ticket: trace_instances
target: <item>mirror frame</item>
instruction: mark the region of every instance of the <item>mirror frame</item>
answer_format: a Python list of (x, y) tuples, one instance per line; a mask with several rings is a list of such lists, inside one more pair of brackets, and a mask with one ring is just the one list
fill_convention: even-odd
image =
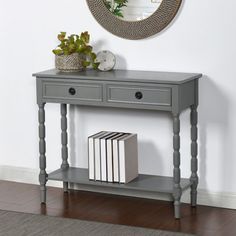
[(105, 28), (109, 32), (119, 37), (133, 40), (142, 39), (149, 37), (158, 33), (164, 29), (173, 19), (177, 13), (182, 2), (182, 0), (163, 0), (159, 7), (152, 15), (145, 19), (140, 21), (125, 21), (120, 19), (112, 14), (107, 8), (102, 0), (86, 0), (89, 8), (92, 14), (99, 24)]

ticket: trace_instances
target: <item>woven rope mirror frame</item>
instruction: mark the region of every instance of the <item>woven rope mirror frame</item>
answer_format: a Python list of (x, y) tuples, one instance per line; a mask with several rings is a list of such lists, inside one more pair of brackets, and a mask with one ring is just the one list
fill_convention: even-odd
[(109, 11), (105, 5), (103, 0), (86, 0), (90, 10), (93, 15), (99, 24), (105, 28), (109, 32), (119, 37), (133, 40), (142, 39), (149, 37), (158, 33), (166, 27), (170, 23), (177, 13), (181, 4), (182, 0), (163, 0), (159, 8), (149, 17), (143, 20), (139, 21), (126, 21), (122, 20), (115, 16)]

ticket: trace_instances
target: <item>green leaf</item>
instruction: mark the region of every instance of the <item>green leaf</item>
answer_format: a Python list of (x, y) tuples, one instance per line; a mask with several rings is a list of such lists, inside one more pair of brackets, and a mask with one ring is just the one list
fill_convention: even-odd
[(94, 63), (92, 63), (93, 70), (94, 69), (98, 69), (98, 67), (100, 63), (98, 62)]
[(95, 60), (97, 56), (96, 55), (96, 54), (92, 52), (90, 55), (90, 56), (93, 62)]
[(118, 4), (123, 4), (129, 2), (126, 0), (116, 0), (114, 1)]
[(65, 48), (64, 51), (65, 56), (66, 55), (70, 55), (72, 53), (70, 53), (68, 48)]
[(55, 49), (51, 51), (56, 55), (62, 55), (63, 53), (64, 52), (60, 49)]
[(75, 40), (73, 35), (72, 35), (68, 37), (68, 40), (71, 45), (73, 43), (74, 45)]
[(83, 44), (85, 43), (78, 37), (75, 42), (75, 43), (78, 47)]
[(86, 47), (87, 46), (81, 45), (78, 47), (77, 46), (76, 52), (81, 53), (85, 53)]
[(84, 68), (85, 66), (85, 68), (89, 66), (91, 63), (92, 62), (87, 61), (83, 61), (82, 64)]
[(59, 41), (63, 41), (64, 40), (66, 36), (66, 32), (60, 32), (62, 33), (58, 34), (58, 37)]
[(113, 14), (119, 17), (123, 17), (123, 15), (120, 9), (119, 8), (115, 8), (113, 12)]
[(90, 36), (88, 32), (89, 31), (84, 31), (86, 32), (82, 32), (80, 36), (80, 39), (86, 44), (88, 44), (90, 40)]
[(80, 39), (78, 38), (75, 43), (76, 47), (76, 50), (78, 53), (82, 53), (84, 51), (85, 47), (86, 47), (84, 42)]
[(92, 51), (92, 47), (90, 46), (85, 46), (83, 52), (88, 55), (90, 55)]
[(76, 46), (72, 43), (71, 42), (68, 46), (68, 49), (71, 54), (75, 52), (76, 50)]

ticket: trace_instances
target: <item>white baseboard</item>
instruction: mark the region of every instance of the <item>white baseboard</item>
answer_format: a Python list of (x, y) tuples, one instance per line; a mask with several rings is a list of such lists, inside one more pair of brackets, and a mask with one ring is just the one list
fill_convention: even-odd
[[(236, 209), (236, 193), (224, 192), (215, 192), (199, 189), (198, 192), (198, 204), (201, 205), (220, 207), (223, 208)], [(38, 175), (39, 171), (35, 169), (25, 168), (21, 167), (5, 166), (0, 166), (0, 180), (12, 181), (17, 182), (32, 184), (38, 184)], [(169, 196), (164, 194), (148, 193), (150, 194), (142, 194), (135, 192), (126, 191), (121, 194), (118, 192), (121, 195), (150, 198), (153, 199), (167, 200), (171, 200)], [(116, 193), (115, 189), (110, 190), (103, 188), (97, 188), (93, 186), (92, 187), (88, 186), (70, 184), (72, 188), (77, 189), (89, 191), (92, 190), (97, 192)], [(62, 187), (62, 183), (55, 181), (50, 181), (46, 184), (49, 186), (58, 187)], [(181, 201), (185, 203), (189, 203), (189, 191), (186, 191), (183, 195)]]
[[(37, 169), (26, 168), (22, 167), (6, 166), (0, 166), (0, 180), (3, 180), (17, 182), (30, 184), (34, 184), (38, 185), (39, 183), (39, 170)], [(47, 185), (49, 186), (56, 187), (62, 187), (62, 183), (55, 181), (48, 181)]]

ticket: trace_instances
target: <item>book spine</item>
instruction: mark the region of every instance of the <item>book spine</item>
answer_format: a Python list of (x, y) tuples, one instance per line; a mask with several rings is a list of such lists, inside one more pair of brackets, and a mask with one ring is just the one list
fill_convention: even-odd
[(90, 180), (94, 180), (95, 178), (95, 170), (94, 155), (94, 144), (93, 140), (94, 142), (93, 138), (89, 138), (88, 141), (89, 145), (88, 143), (88, 155), (89, 159), (88, 157), (89, 171), (89, 178)]
[(100, 141), (98, 137), (96, 140), (95, 138), (95, 179), (96, 181), (100, 181), (101, 179), (101, 167), (100, 152)]
[(107, 178), (108, 182), (113, 182), (113, 165), (112, 150), (112, 142), (109, 138), (107, 141)]
[(119, 168), (120, 172), (119, 170), (120, 174), (120, 183), (125, 183), (125, 177), (126, 179), (125, 172), (125, 150), (124, 141), (119, 141), (118, 145), (119, 151)]
[(119, 182), (119, 155), (118, 144), (118, 140), (114, 139), (112, 145), (113, 143), (113, 170), (114, 178), (114, 182)]
[(107, 181), (107, 157), (106, 153), (107, 155), (106, 146), (106, 139), (102, 139), (101, 142), (101, 180), (103, 181)]

